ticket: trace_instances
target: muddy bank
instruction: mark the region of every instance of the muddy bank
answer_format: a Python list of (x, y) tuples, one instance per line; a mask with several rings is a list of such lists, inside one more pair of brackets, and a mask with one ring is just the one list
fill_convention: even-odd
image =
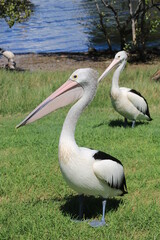
[[(63, 70), (61, 71), (70, 70), (74, 70), (78, 68), (82, 68), (89, 67), (97, 69), (103, 69), (111, 62), (114, 57), (114, 54), (98, 53), (90, 52), (92, 53), (61, 53), (33, 54), (35, 53), (23, 54), (15, 55), (15, 59), (17, 68), (26, 70), (35, 71), (39, 70), (48, 71)], [(148, 64), (158, 63), (160, 59), (160, 56), (152, 56), (148, 62), (147, 60), (147, 64), (150, 63)], [(0, 68), (4, 68), (7, 63), (7, 59), (1, 56), (0, 61)], [(133, 61), (129, 56), (129, 61), (134, 63), (135, 64), (140, 64), (137, 60)]]
[[(39, 70), (50, 71), (61, 70), (65, 71), (66, 70), (74, 70), (78, 68), (80, 68), (89, 67), (98, 69), (99, 68), (105, 68), (108, 63), (111, 62), (112, 58), (103, 56), (92, 56), (88, 54), (83, 53), (77, 54), (36, 54), (33, 53), (29, 54), (15, 55), (16, 67), (21, 69), (34, 71)], [(7, 63), (7, 59), (1, 56), (0, 61), (0, 68), (3, 68)]]

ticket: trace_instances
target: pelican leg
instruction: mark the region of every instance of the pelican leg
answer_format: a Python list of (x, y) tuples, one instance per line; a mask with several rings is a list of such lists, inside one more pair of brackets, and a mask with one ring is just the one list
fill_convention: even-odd
[(91, 222), (90, 221), (90, 226), (95, 227), (106, 226), (107, 225), (105, 221), (105, 214), (106, 204), (106, 200), (103, 200), (102, 203), (102, 217), (101, 221), (97, 221), (95, 220)]
[(78, 222), (82, 222), (83, 220), (83, 214), (84, 206), (83, 208), (84, 204), (84, 195), (82, 194), (83, 195), (79, 195), (79, 200), (78, 198), (79, 202), (79, 214), (76, 220), (75, 218), (73, 221), (77, 223)]
[(124, 128), (126, 128), (128, 124), (127, 119), (128, 118), (124, 118)]
[(132, 123), (132, 128), (136, 127), (135, 126), (135, 122), (137, 121), (133, 120)]
[(81, 220), (79, 221), (83, 220), (83, 212), (84, 206), (83, 208), (84, 204), (84, 195), (82, 194), (83, 195), (79, 195), (79, 213), (78, 220)]

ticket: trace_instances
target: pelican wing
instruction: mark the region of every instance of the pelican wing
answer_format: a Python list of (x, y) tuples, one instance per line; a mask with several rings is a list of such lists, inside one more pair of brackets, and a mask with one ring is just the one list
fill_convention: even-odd
[(133, 89), (132, 88), (129, 92), (128, 90), (127, 96), (130, 102), (132, 102), (133, 105), (141, 112), (145, 115), (149, 116), (150, 117), (148, 106), (148, 104), (145, 98), (137, 91)]
[(112, 188), (114, 188), (122, 190), (123, 194), (127, 192), (127, 189), (126, 182), (124, 174), (123, 167), (122, 163), (117, 159), (103, 152), (100, 151), (93, 155), (96, 161), (93, 165), (93, 168), (94, 172), (98, 179), (107, 182), (108, 185)]

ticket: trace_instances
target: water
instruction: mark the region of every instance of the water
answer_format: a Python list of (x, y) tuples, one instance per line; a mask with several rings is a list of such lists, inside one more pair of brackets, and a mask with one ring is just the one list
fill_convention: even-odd
[(79, 24), (79, 20), (87, 18), (86, 14), (83, 8), (83, 4), (81, 1), (59, 0), (52, 0), (46, 1), (32, 0), (32, 2), (35, 6), (35, 12), (27, 22), (19, 24), (15, 24), (10, 30), (5, 20), (0, 20), (0, 47), (11, 50), (16, 53), (38, 52), (60, 52), (67, 51), (71, 52), (80, 51), (88, 51), (88, 36), (85, 30), (83, 25)]
[[(103, 49), (108, 48), (102, 34), (97, 32), (93, 27), (92, 31), (89, 26), (93, 26), (93, 22), (96, 17), (97, 19), (97, 12), (92, 10), (95, 9), (94, 0), (93, 2), (85, 0), (51, 0), (45, 1), (33, 0), (31, 1), (35, 6), (35, 10), (33, 14), (28, 21), (20, 24), (16, 24), (10, 29), (7, 24), (3, 19), (0, 19), (0, 47), (6, 49), (11, 50), (15, 53), (23, 53), (34, 52), (39, 53), (48, 52), (83, 52), (88, 51), (89, 46), (93, 46), (98, 49)], [(113, 48), (119, 48), (117, 40), (117, 36), (113, 35)]]

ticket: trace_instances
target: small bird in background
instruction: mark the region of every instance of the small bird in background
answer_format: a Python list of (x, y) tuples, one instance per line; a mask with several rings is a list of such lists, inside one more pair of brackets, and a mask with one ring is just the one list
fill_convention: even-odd
[(14, 61), (15, 55), (10, 51), (5, 50), (1, 48), (0, 49), (0, 54), (2, 54), (8, 61), (8, 62), (5, 66), (6, 69), (8, 69), (12, 70), (16, 68), (16, 62)]

